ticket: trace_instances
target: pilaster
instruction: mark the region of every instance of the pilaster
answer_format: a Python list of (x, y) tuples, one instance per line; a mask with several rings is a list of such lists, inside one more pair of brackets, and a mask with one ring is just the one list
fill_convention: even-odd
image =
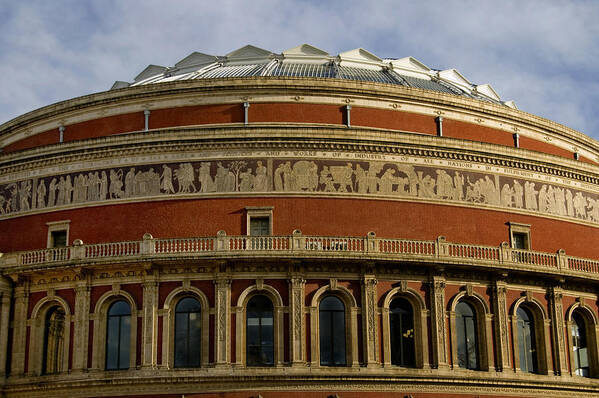
[(87, 368), (88, 354), (89, 329), (90, 309), (90, 284), (87, 276), (83, 275), (86, 279), (77, 283), (75, 287), (75, 302), (74, 325), (73, 358), (73, 371), (81, 371)]
[(432, 276), (430, 285), (431, 291), (430, 297), (431, 301), (431, 334), (433, 354), (433, 366), (439, 368), (448, 368), (447, 349), (447, 335), (445, 303), (445, 289), (446, 283), (445, 276)]
[(143, 283), (143, 319), (142, 342), (142, 367), (147, 368), (157, 368), (157, 362), (158, 326), (158, 271), (154, 269), (147, 270), (145, 279)]
[(564, 321), (563, 305), (562, 303), (563, 297), (563, 290), (558, 286), (553, 286), (548, 289), (548, 291), (551, 321), (551, 335), (553, 339), (552, 344), (555, 364), (554, 365), (554, 372), (558, 375), (566, 375), (568, 370), (565, 342)]
[(0, 278), (0, 292), (1, 296), (0, 301), (0, 378), (4, 378), (6, 375), (6, 371), (8, 352), (9, 320), (12, 290), (11, 282), (4, 278)]
[(215, 356), (215, 362), (217, 367), (227, 366), (230, 365), (230, 345), (229, 336), (231, 317), (230, 311), (231, 289), (231, 280), (227, 278), (217, 277), (214, 283), (216, 287), (215, 330), (216, 337)]
[(29, 280), (25, 280), (19, 281), (19, 285), (15, 289), (15, 307), (13, 325), (13, 335), (12, 354), (11, 375), (14, 376), (24, 375), (26, 338), (27, 328), (27, 315), (29, 296)]
[(367, 366), (373, 366), (379, 363), (378, 352), (378, 321), (377, 291), (376, 287), (378, 282), (374, 275), (364, 275), (362, 282), (362, 328), (364, 356), (364, 360)]
[(292, 276), (289, 281), (290, 299), (290, 310), (289, 323), (290, 331), (289, 335), (290, 341), (290, 358), (292, 366), (301, 366), (305, 365), (305, 319), (304, 312), (305, 290), (305, 279), (298, 276)]
[(509, 343), (507, 304), (506, 298), (507, 286), (504, 281), (496, 280), (493, 289), (494, 298), (493, 302), (494, 310), (494, 319), (495, 323), (494, 327), (495, 335), (498, 370), (499, 371), (503, 371), (508, 369), (511, 367)]

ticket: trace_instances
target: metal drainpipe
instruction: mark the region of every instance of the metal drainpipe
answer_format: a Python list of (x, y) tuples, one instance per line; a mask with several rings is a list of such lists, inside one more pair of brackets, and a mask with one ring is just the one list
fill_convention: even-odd
[(346, 105), (346, 123), (347, 127), (351, 127), (351, 105)]
[(443, 117), (439, 116), (436, 118), (437, 126), (437, 135), (440, 137), (444, 136), (443, 135)]
[(247, 125), (249, 124), (249, 109), (250, 105), (247, 101), (243, 103), (244, 109), (244, 124)]
[(63, 143), (64, 141), (64, 135), (65, 127), (61, 125), (59, 127), (59, 143)]
[(514, 144), (516, 148), (519, 148), (520, 146), (519, 138), (519, 134), (518, 133), (514, 133), (513, 136), (514, 140)]
[(149, 117), (151, 113), (150, 110), (146, 109), (145, 111), (144, 109), (144, 131), (148, 131), (149, 129)]

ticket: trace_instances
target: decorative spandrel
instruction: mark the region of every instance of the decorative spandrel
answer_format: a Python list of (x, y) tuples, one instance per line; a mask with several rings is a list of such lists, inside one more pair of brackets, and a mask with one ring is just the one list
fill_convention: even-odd
[(525, 179), (520, 176), (508, 176), (486, 171), (445, 167), (380, 160), (304, 159), (244, 158), (207, 160), (192, 162), (145, 164), (128, 167), (119, 167), (26, 179), (0, 184), (0, 217), (8, 217), (40, 209), (84, 206), (91, 203), (141, 199), (152, 197), (187, 197), (239, 193), (294, 194), (355, 195), (417, 200), (417, 198), (444, 203), (482, 205), (504, 209), (516, 209), (533, 213), (562, 216), (599, 224), (599, 195), (581, 190), (574, 186), (569, 187), (544, 181)]

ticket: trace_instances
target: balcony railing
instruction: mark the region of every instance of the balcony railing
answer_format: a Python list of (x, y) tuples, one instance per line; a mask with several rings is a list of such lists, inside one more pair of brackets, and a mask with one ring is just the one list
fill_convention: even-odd
[(217, 236), (167, 239), (155, 239), (148, 233), (139, 241), (87, 244), (77, 240), (69, 247), (7, 253), (0, 257), (0, 272), (16, 272), (55, 266), (117, 261), (196, 257), (225, 257), (229, 255), (299, 257), (305, 258), (314, 257), (367, 258), (408, 261), (426, 261), (513, 268), (585, 275), (599, 277), (599, 260), (567, 256), (563, 250), (553, 253), (549, 253), (510, 248), (505, 242), (498, 246), (477, 245), (449, 242), (443, 237), (433, 240), (416, 240), (380, 238), (371, 233), (364, 237), (341, 237), (305, 236), (298, 231), (288, 236), (229, 236), (221, 230)]

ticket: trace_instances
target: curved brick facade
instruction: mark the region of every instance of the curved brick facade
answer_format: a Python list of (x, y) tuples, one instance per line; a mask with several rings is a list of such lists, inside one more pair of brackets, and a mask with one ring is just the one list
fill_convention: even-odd
[[(125, 88), (74, 99), (34, 111), (0, 126), (0, 268), (3, 278), (0, 314), (0, 366), (5, 396), (261, 397), (340, 397), (527, 396), (556, 395), (593, 396), (599, 393), (598, 302), (599, 261), (595, 244), (599, 239), (599, 143), (564, 126), (494, 103), (406, 87), (342, 80), (273, 77), (172, 82)], [(260, 295), (272, 302), (272, 363), (254, 366), (249, 363), (248, 304)], [(197, 366), (177, 366), (177, 305), (186, 297), (198, 299), (201, 336)], [(343, 366), (328, 366), (323, 349), (321, 300), (333, 296), (344, 306)], [(123, 301), (129, 307), (126, 364), (110, 369), (110, 319), (113, 303)], [(411, 308), (406, 338), (414, 357), (399, 366), (394, 356), (397, 298)], [(460, 302), (473, 310), (472, 363), (462, 359)], [(521, 309), (530, 314), (535, 354), (530, 365), (522, 354)], [(585, 349), (588, 366), (580, 365), (579, 350)], [(251, 235), (259, 227), (266, 235)]]

